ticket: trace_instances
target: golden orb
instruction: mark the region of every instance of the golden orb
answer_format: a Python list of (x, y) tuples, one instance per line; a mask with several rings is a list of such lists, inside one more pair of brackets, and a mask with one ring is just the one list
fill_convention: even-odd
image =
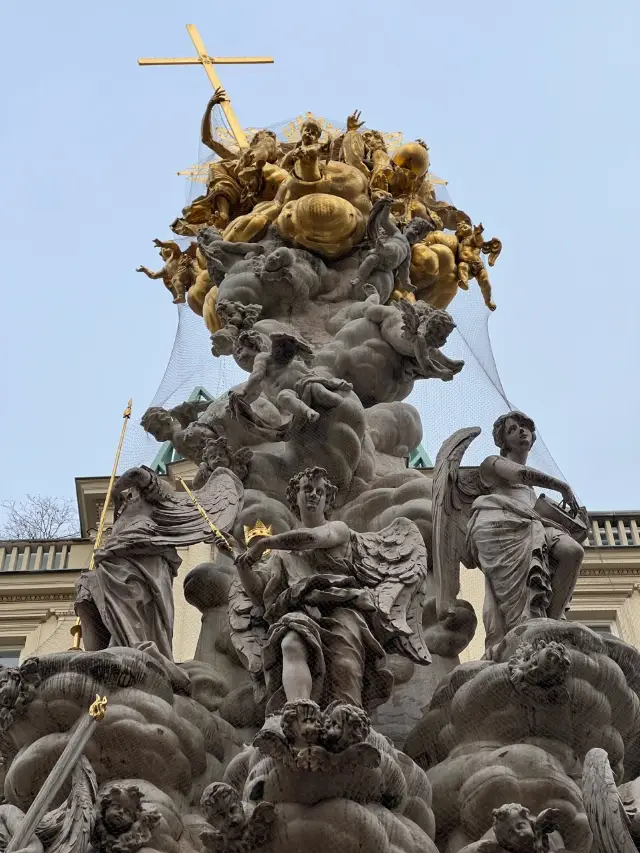
[(396, 150), (392, 158), (394, 163), (400, 167), (409, 170), (418, 177), (422, 177), (427, 173), (430, 163), (427, 149), (417, 142), (410, 142), (402, 145)]

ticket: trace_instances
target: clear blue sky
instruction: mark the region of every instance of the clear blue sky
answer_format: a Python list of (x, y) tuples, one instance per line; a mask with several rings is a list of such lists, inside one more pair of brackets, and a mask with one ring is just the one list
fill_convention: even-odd
[(326, 0), (321, 4), (176, 2), (157, 0), (47, 3), (4, 3), (0, 16), (2, 115), (0, 139), (3, 329), (0, 337), (3, 399), (1, 500), (32, 492), (71, 496), (75, 475), (105, 475), (110, 469), (123, 406), (132, 395), (139, 416), (160, 382), (173, 343), (176, 315), (165, 290), (134, 272), (137, 264), (158, 265), (151, 239), (164, 236), (185, 201), (185, 185), (174, 173), (198, 159), (199, 120), (211, 90), (202, 68), (138, 68), (137, 56), (191, 55), (185, 23), (196, 22), (212, 55), (273, 54), (275, 66), (219, 68), (244, 126), (270, 125), (308, 110), (339, 119), (358, 107), (370, 125), (428, 140), (434, 171), (449, 180), (452, 199), (503, 240), (504, 251), (492, 275), (498, 310), (491, 318), (490, 329), (497, 365), (508, 396), (536, 419), (549, 449), (576, 491), (591, 509), (639, 508), (638, 393), (640, 290), (636, 249), (639, 243), (639, 158), (640, 6), (636, 0), (539, 0), (535, 4), (509, 0), (390, 3)]

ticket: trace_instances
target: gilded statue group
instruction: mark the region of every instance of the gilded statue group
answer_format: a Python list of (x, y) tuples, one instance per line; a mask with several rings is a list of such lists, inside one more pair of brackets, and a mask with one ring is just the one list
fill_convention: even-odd
[[(522, 411), (505, 412), (493, 423), (494, 452), (475, 465), (464, 458), (481, 429), (461, 428), (443, 443), (430, 473), (408, 467), (408, 457), (422, 442), (421, 414), (405, 401), (418, 381), (455, 382), (465, 363), (444, 352), (455, 329), (449, 303), (475, 279), (489, 311), (495, 308), (484, 255), (492, 267), (502, 248), (463, 212), (436, 198), (426, 145), (421, 140), (396, 146), (353, 114), (335, 137), (310, 115), (299, 124), (300, 139), (287, 143), (261, 129), (238, 154), (221, 143), (212, 129), (212, 113), (226, 96), (217, 89), (202, 118), (202, 142), (214, 151), (205, 194), (188, 205), (172, 226), (176, 239), (155, 242), (164, 263), (158, 272), (139, 267), (206, 322), (214, 356), (232, 356), (247, 378), (214, 400), (150, 407), (140, 419), (144, 430), (179, 456), (163, 473), (143, 465), (129, 469), (113, 483), (113, 524), (78, 583), (75, 605), (85, 648), (0, 669), (0, 744), (7, 802), (0, 806), (0, 847), (40, 853), (297, 853), (302, 850), (414, 853), (628, 853), (639, 848), (640, 754), (639, 652), (567, 618), (584, 554), (589, 519), (569, 484), (530, 465), (537, 427)], [(65, 778), (67, 799), (37, 821), (24, 814), (66, 744), (77, 745), (80, 717), (98, 692), (109, 697), (101, 727)], [(203, 613), (193, 661), (174, 660), (174, 596), (180, 583), (185, 600)], [(460, 597), (462, 569), (479, 569), (485, 586), (482, 615)], [(472, 640), (480, 617), (484, 626), (483, 659), (460, 664), (459, 656)], [(208, 543), (207, 559), (180, 578), (184, 548)]]
[[(181, 249), (176, 241), (155, 241), (165, 265), (156, 273), (142, 266), (137, 269), (150, 277), (163, 280), (175, 303), (186, 303), (203, 318), (211, 333), (236, 322), (228, 318), (227, 298), (219, 289), (225, 274), (230, 272), (228, 253), (250, 257), (262, 284), (277, 292), (278, 277), (264, 280), (265, 246), (256, 251), (256, 242), (269, 235), (274, 248), (290, 247), (290, 259), (305, 259), (305, 250), (328, 262), (354, 256), (359, 265), (351, 282), (356, 299), (364, 286), (377, 289), (383, 304), (393, 299), (419, 299), (438, 309), (447, 309), (459, 289), (467, 290), (472, 279), (477, 281), (487, 308), (495, 310), (489, 276), (481, 255), (488, 255), (488, 265), (492, 267), (501, 251), (499, 239), (485, 240), (482, 224), (473, 225), (468, 215), (437, 198), (429, 170), (429, 153), (424, 141), (401, 144), (391, 153), (382, 132), (363, 128), (358, 111), (347, 118), (345, 131), (333, 138), (325, 134), (321, 122), (310, 116), (301, 122), (299, 142), (281, 142), (270, 129), (255, 132), (247, 148), (236, 154), (216, 138), (212, 125), (212, 112), (227, 96), (218, 89), (208, 104), (202, 122), (201, 141), (217, 158), (209, 164), (206, 193), (189, 204), (171, 226), (176, 235), (198, 240)], [(263, 316), (270, 316), (269, 293), (253, 293), (249, 303), (247, 293), (231, 300), (245, 306), (260, 306)], [(332, 298), (326, 284), (305, 297)]]

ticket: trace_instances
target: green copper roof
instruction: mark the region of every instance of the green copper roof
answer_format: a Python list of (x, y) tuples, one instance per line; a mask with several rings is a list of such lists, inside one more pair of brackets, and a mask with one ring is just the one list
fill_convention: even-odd
[(408, 459), (408, 467), (413, 468), (432, 468), (433, 464), (428, 454), (421, 444), (410, 453)]

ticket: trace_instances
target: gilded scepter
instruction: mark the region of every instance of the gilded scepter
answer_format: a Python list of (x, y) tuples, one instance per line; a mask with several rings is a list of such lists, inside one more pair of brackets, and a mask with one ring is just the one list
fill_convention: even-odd
[(233, 548), (225, 536), (214, 524), (210, 519), (206, 511), (199, 502), (193, 492), (187, 485), (183, 478), (177, 477), (178, 480), (202, 517), (206, 522), (215, 536), (221, 538), (224, 542), (226, 547), (220, 546), (229, 553), (233, 553)]
[[(123, 422), (119, 441), (104, 503), (102, 509), (96, 537), (91, 555), (89, 566), (90, 571), (95, 568), (95, 554), (101, 544), (105, 526), (107, 513), (117, 472), (122, 448), (128, 424), (132, 410), (132, 399), (130, 399), (123, 413)], [(79, 616), (70, 631), (73, 637), (73, 649), (76, 650), (80, 649), (82, 634), (82, 628)]]

